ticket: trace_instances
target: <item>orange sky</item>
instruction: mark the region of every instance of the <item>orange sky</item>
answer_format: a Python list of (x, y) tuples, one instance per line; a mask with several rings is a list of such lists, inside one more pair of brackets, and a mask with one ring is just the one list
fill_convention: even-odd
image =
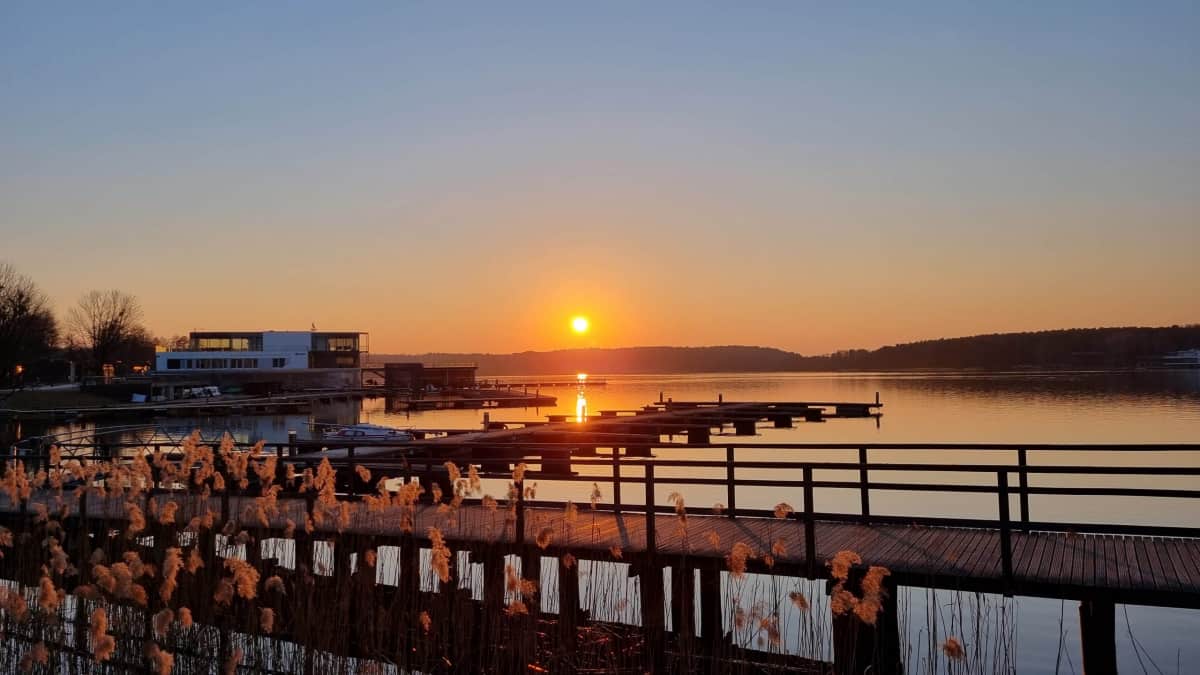
[[(182, 333), (195, 328), (356, 329), (371, 332), (373, 352), (540, 350), (576, 346), (758, 344), (811, 353), (981, 332), (1200, 321), (1199, 91), (1194, 13), (1124, 11), (1118, 15), (1012, 6), (919, 9), (868, 20), (850, 8), (647, 8), (563, 6), (462, 13), (433, 6), (383, 6), (350, 15), (335, 7), (230, 6), (218, 19), (198, 7), (98, 8), (61, 13), (31, 5), (0, 22), (6, 93), (0, 120), (0, 257), (37, 279), (61, 311), (88, 289), (118, 287), (139, 297), (154, 334)], [(579, 312), (594, 319), (589, 336), (572, 335), (567, 320)]]

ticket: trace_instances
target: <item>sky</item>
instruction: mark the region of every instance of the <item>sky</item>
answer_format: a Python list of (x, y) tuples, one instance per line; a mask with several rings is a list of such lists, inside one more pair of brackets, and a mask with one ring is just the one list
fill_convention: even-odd
[[(89, 289), (119, 288), (139, 298), (151, 332), (165, 336), (197, 329), (350, 329), (370, 332), (372, 352), (522, 351), (585, 346), (759, 344), (812, 354), (945, 336), (1064, 327), (1196, 323), (1200, 314), (1200, 3), (837, 3), (371, 3), (72, 3), (0, 2), (0, 257), (36, 280), (61, 313)], [(568, 320), (589, 315), (593, 330), (575, 336)]]

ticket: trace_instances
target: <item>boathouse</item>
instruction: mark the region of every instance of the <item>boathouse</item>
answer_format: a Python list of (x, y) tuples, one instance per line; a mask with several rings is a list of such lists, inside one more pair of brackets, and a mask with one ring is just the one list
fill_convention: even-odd
[(215, 386), (226, 392), (266, 393), (315, 388), (342, 388), (359, 386), (362, 357), (369, 344), (369, 334), (358, 331), (198, 331), (190, 333), (188, 350), (158, 352), (151, 384), (154, 399), (173, 399), (197, 388)]

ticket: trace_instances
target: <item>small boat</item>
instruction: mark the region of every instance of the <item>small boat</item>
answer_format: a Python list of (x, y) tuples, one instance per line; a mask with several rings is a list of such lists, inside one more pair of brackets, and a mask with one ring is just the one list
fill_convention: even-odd
[(353, 425), (328, 428), (324, 433), (324, 438), (334, 440), (360, 440), (381, 441), (408, 442), (413, 440), (413, 435), (407, 431), (386, 426), (362, 423)]

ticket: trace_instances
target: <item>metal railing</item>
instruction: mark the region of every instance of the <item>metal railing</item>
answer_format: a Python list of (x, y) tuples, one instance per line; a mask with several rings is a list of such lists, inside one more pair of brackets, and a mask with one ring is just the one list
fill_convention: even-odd
[[(401, 456), (361, 456), (355, 449), (375, 449), (379, 444), (328, 446), (346, 451), (344, 456), (330, 457), (320, 452), (300, 452), (304, 444), (293, 439), (288, 443), (266, 444), (263, 451), (310, 468), (327, 459), (338, 471), (343, 497), (353, 499), (375, 490), (357, 475), (358, 465), (375, 471), (394, 471), (393, 478), (430, 484), (445, 480), (447, 460), (492, 467), (526, 462), (531, 466), (523, 481), (514, 481), (516, 500), (515, 543), (525, 543), (525, 509), (563, 505), (565, 501), (538, 501), (525, 498), (524, 482), (531, 479), (559, 482), (608, 483), (613, 499), (597, 507), (619, 513), (639, 513), (645, 517), (646, 552), (657, 550), (655, 515), (675, 512), (674, 505), (658, 504), (657, 493), (663, 487), (706, 486), (724, 488), (726, 500), (721, 516), (729, 518), (774, 517), (773, 510), (739, 507), (738, 488), (777, 488), (795, 494), (801, 506), (786, 516), (801, 521), (805, 535), (806, 566), (811, 574), (816, 571), (816, 524), (821, 521), (982, 528), (998, 531), (1002, 574), (1006, 582), (1013, 578), (1013, 531), (1044, 531), (1200, 538), (1200, 526), (1185, 526), (1091, 523), (1033, 519), (1029, 496), (1162, 498), (1200, 500), (1200, 489), (1161, 487), (1044, 484), (1049, 477), (1137, 477), (1200, 476), (1200, 444), (856, 444), (852, 443), (754, 444), (653, 444), (609, 446), (583, 443), (414, 443), (397, 450)], [(872, 511), (872, 495), (909, 492), (991, 496), (996, 507), (994, 518), (883, 514)], [(1041, 455), (1095, 453), (1126, 458), (1158, 452), (1185, 459), (1158, 464), (1032, 463)], [(875, 461), (872, 454), (906, 452), (1003, 453), (1010, 460), (963, 464), (951, 461)], [(118, 458), (126, 451), (174, 451), (169, 444), (115, 443), (85, 448), (64, 447), (64, 456), (87, 460)], [(858, 493), (858, 512), (820, 512), (814, 507), (817, 490), (850, 490)], [(854, 453), (856, 461), (817, 461), (802, 457), (768, 459), (739, 457), (739, 452), (762, 455), (766, 451), (805, 453), (834, 451)], [(887, 474), (910, 473), (967, 474), (984, 478), (973, 483), (886, 479)], [(49, 454), (45, 448), (20, 453), (28, 470), (48, 467)], [(640, 505), (625, 505), (622, 488), (625, 484), (642, 485), (645, 497)], [(478, 473), (484, 479), (513, 479), (510, 472), (486, 468)], [(853, 479), (819, 478), (816, 471), (852, 474)], [(688, 514), (712, 514), (709, 508), (686, 507)], [(685, 475), (664, 475), (662, 469), (684, 470)], [(573, 471), (595, 467), (595, 474)], [(1016, 515), (1011, 511), (1014, 497), (1017, 503)]]

